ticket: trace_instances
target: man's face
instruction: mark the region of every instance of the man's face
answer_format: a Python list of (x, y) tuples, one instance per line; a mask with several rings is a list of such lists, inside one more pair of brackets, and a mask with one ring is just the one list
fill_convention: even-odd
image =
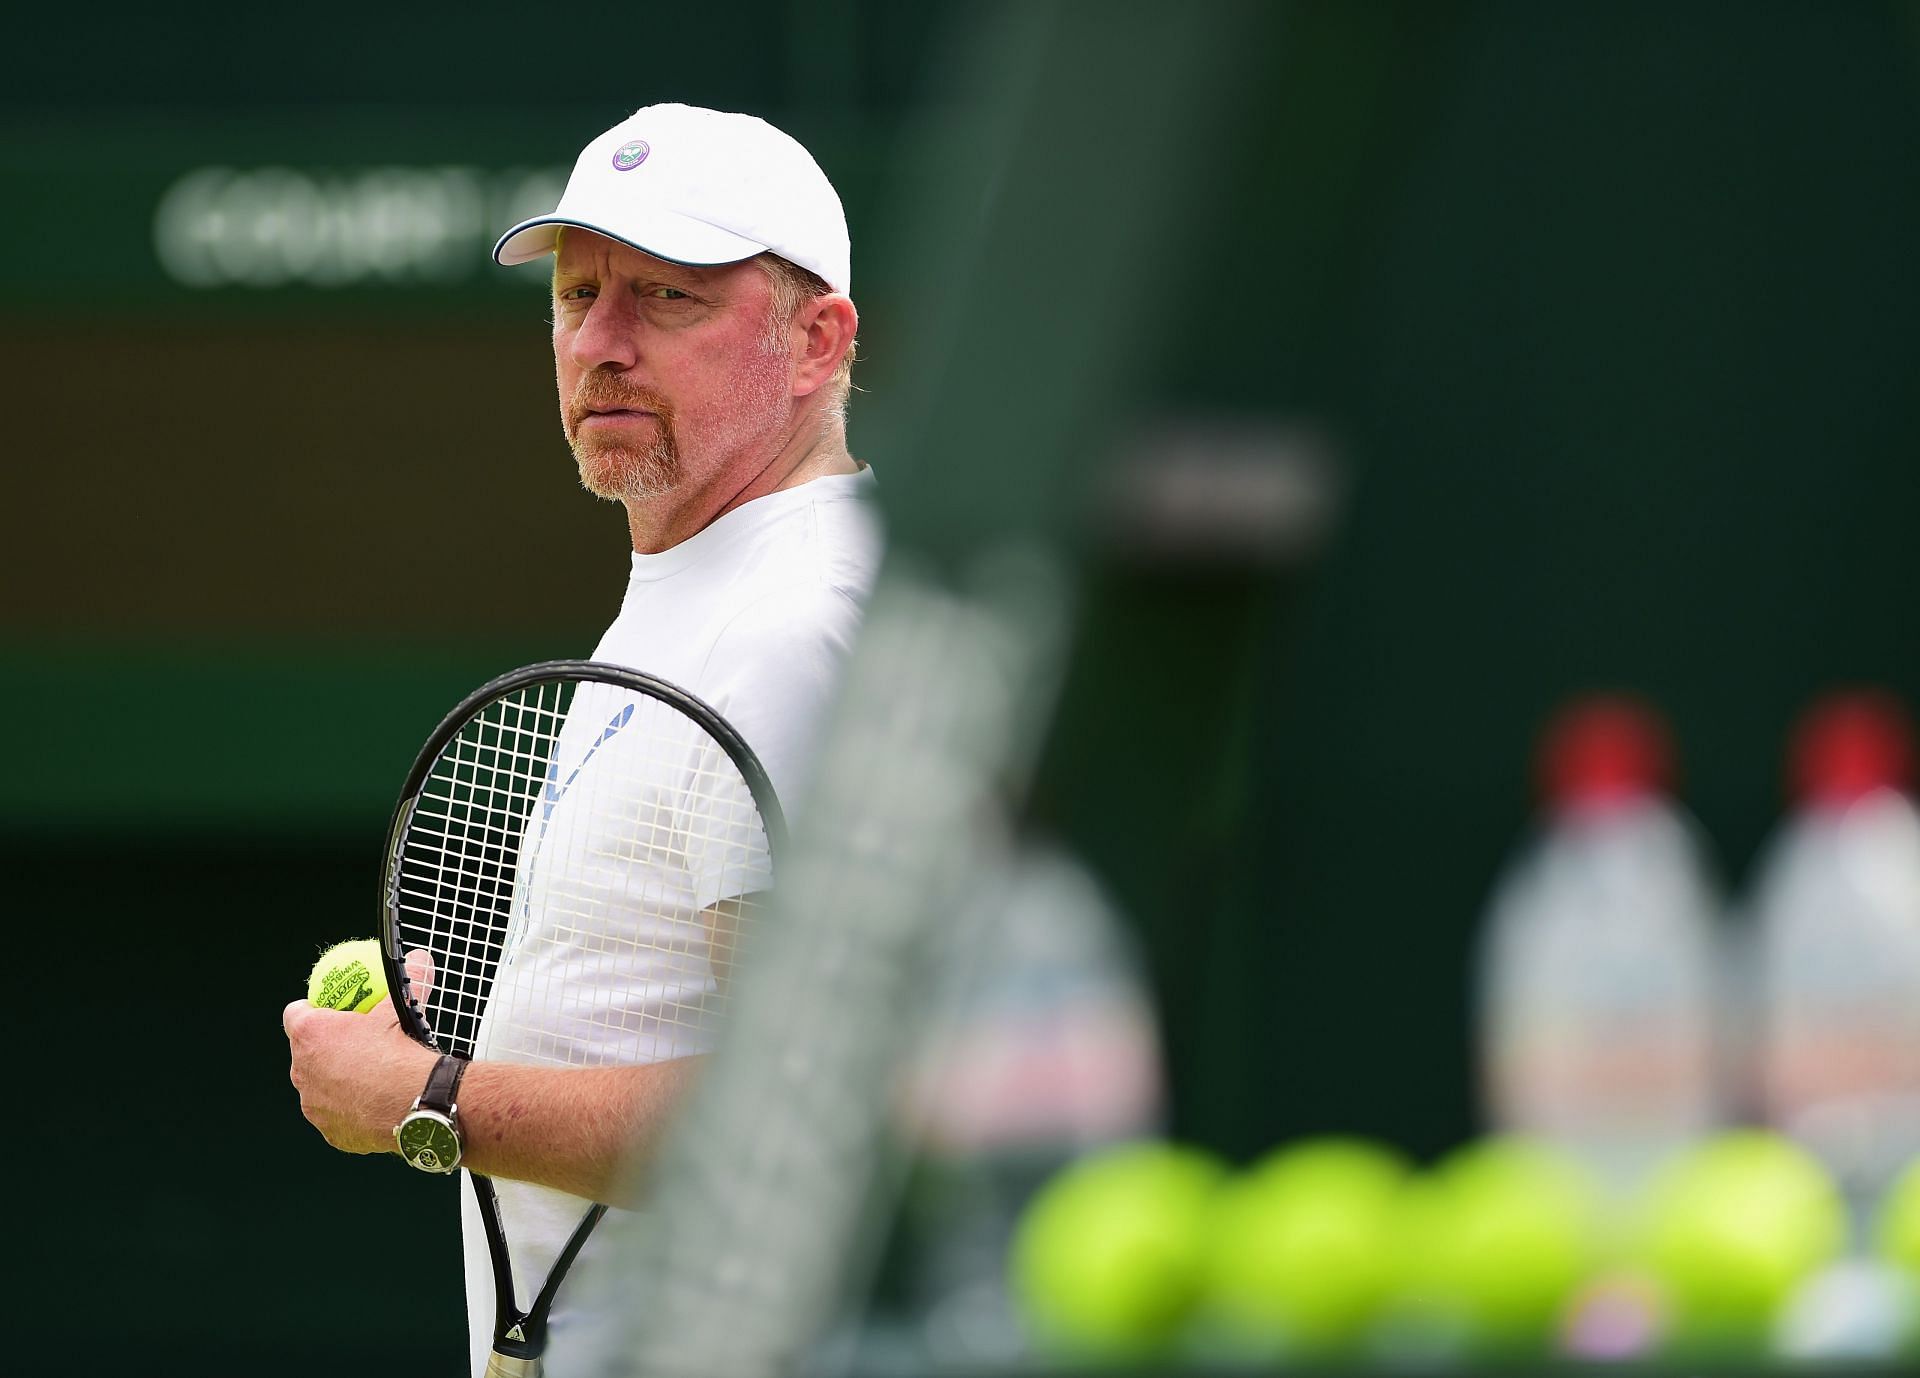
[(553, 339), (561, 417), (585, 486), (598, 495), (632, 505), (695, 501), (719, 480), (756, 474), (787, 439), (793, 418), (792, 365), (786, 335), (771, 328), (771, 284), (762, 268), (751, 261), (711, 268), (674, 265), (588, 231), (567, 229), (555, 258)]

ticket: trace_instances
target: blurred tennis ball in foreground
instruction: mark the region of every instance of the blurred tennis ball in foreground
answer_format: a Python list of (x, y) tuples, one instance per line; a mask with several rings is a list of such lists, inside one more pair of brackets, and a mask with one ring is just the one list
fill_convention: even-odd
[(1876, 1230), (1876, 1243), (1881, 1257), (1920, 1278), (1920, 1157), (1915, 1157), (1891, 1188), (1881, 1207)]
[(379, 942), (373, 939), (345, 941), (330, 948), (320, 956), (311, 971), (308, 983), (308, 1000), (316, 1006), (352, 1012), (368, 1012), (388, 994)]
[(1482, 1353), (1516, 1353), (1546, 1349), (1572, 1296), (1601, 1262), (1601, 1196), (1595, 1181), (1573, 1158), (1537, 1141), (1499, 1137), (1459, 1149), (1410, 1185), (1406, 1197), (1402, 1291), (1395, 1305), (1401, 1319), (1426, 1332), (1422, 1342)]
[(1135, 1359), (1152, 1353), (1170, 1341), (1186, 1321), (1198, 1294), (1214, 1202), (1226, 1174), (1221, 1164), (1203, 1152), (1173, 1145), (1144, 1142), (1108, 1150), (1075, 1162), (1041, 1189), (1023, 1215), (1012, 1244), (1011, 1282), (1037, 1346), (1052, 1352), (1087, 1358)]
[(1753, 1129), (1720, 1134), (1681, 1154), (1659, 1173), (1647, 1196), (1638, 1254), (1664, 1293), (1670, 1318), (1672, 1343), (1683, 1349), (1758, 1350), (1765, 1348), (1777, 1311), (1799, 1285), (1836, 1258), (1846, 1243), (1846, 1213), (1839, 1191), (1820, 1163), (1802, 1148), (1781, 1136)]
[(1215, 1236), (1206, 1279), (1206, 1311), (1223, 1340), (1237, 1349), (1264, 1353), (1332, 1351), (1355, 1344), (1374, 1320), (1393, 1283), (1399, 1203), (1410, 1169), (1399, 1153), (1357, 1138), (1310, 1139), (1277, 1150), (1232, 1181), (1221, 1193), (1216, 1208)]

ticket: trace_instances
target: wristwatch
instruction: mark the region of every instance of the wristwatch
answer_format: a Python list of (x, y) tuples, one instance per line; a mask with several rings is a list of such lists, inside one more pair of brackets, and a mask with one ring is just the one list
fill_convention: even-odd
[(466, 1060), (445, 1054), (438, 1059), (422, 1092), (393, 1131), (399, 1154), (409, 1165), (426, 1172), (440, 1174), (453, 1171), (459, 1164), (463, 1152), (455, 1095), (468, 1064)]

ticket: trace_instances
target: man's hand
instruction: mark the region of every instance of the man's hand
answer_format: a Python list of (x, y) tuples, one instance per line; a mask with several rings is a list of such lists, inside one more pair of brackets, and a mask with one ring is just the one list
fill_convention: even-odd
[[(473, 1062), (460, 1090), (464, 1166), (487, 1175), (534, 1183), (592, 1200), (629, 1204), (633, 1181), (623, 1165), (651, 1147), (703, 1058), (690, 1056), (648, 1065), (575, 1068)], [(393, 1130), (424, 1087), (438, 1055), (402, 1033), (389, 999), (364, 1014), (334, 1011), (300, 1000), (287, 1005), (282, 1019), (291, 1049), (291, 1081), (300, 1093), (302, 1111), (335, 1149), (360, 1154), (396, 1152)], [(435, 981), (430, 954), (418, 949), (407, 954), (409, 991), (424, 1005)]]
[(300, 999), (287, 1006), (282, 1017), (291, 1052), (290, 1079), (299, 1092), (302, 1112), (334, 1148), (357, 1154), (395, 1152), (393, 1130), (423, 1088), (437, 1056), (401, 1031), (389, 998), (367, 1013), (334, 1012)]

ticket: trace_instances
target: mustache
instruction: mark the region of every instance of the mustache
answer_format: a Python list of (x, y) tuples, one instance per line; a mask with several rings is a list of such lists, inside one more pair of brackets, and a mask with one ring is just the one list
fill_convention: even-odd
[(627, 409), (651, 412), (659, 418), (663, 426), (670, 428), (673, 418), (673, 407), (665, 397), (652, 389), (605, 372), (591, 371), (581, 377), (568, 401), (567, 416), (570, 432), (594, 411)]

